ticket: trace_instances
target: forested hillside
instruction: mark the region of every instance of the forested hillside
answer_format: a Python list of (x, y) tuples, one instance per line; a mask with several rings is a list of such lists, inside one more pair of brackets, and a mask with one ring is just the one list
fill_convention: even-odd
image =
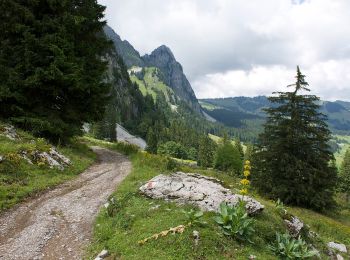
[[(266, 96), (252, 97), (254, 98), (246, 97), (218, 98), (219, 99), (204, 99), (200, 100), (200, 103), (206, 113), (207, 113), (218, 121), (224, 123), (226, 126), (256, 128), (261, 129), (261, 125), (265, 122), (266, 114), (263, 109), (273, 106), (268, 100)], [(350, 102), (342, 101), (337, 100), (333, 102), (329, 101), (320, 101), (320, 112), (324, 113), (328, 117), (327, 121), (333, 133), (338, 134), (350, 134)]]

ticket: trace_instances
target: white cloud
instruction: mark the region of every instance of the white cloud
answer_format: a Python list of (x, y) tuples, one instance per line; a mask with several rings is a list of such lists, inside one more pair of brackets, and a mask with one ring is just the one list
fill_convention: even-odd
[[(284, 66), (254, 66), (249, 70), (232, 70), (221, 73), (208, 74), (199, 78), (193, 82), (193, 86), (197, 91), (199, 98), (205, 98), (212, 97), (219, 98), (231, 96), (246, 96), (269, 95), (274, 91), (283, 91), (287, 90), (287, 85), (294, 83), (296, 72), (296, 68), (290, 69)], [(325, 62), (315, 64), (307, 69), (301, 68), (302, 73), (306, 75), (306, 80), (309, 84), (313, 94), (320, 96), (324, 100), (348, 99), (350, 96), (350, 88), (346, 88), (346, 84), (350, 82), (350, 74), (347, 72), (350, 65), (350, 59), (338, 61), (332, 60)], [(320, 88), (315, 88), (315, 86), (323, 86)]]
[(350, 86), (350, 69), (349, 65), (350, 53), (350, 0), (344, 0), (189, 0), (99, 0), (100, 3), (107, 5), (107, 18), (110, 25), (124, 38), (143, 54), (151, 51), (162, 44), (168, 45), (182, 65), (198, 97), (267, 94), (279, 88), (285, 82), (289, 83), (294, 80), (295, 68), (298, 63), (309, 78), (311, 87), (317, 93), (326, 97), (346, 99), (350, 100), (350, 94), (347, 90)]

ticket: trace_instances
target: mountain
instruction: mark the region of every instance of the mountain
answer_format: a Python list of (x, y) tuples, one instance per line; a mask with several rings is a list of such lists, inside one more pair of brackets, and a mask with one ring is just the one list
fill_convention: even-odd
[(164, 83), (174, 90), (177, 96), (184, 100), (188, 104), (196, 111), (200, 112), (200, 107), (198, 101), (192, 88), (190, 84), (183, 71), (181, 64), (177, 62), (173, 54), (167, 46), (163, 45), (153, 51), (150, 55), (146, 55), (141, 58), (144, 60), (146, 66), (159, 68), (162, 73), (164, 77)]
[[(243, 127), (256, 127), (261, 128), (266, 116), (263, 108), (269, 107), (271, 105), (266, 96), (259, 96), (257, 97), (236, 97), (212, 99), (204, 99), (200, 100), (200, 104), (205, 112), (218, 121), (223, 123), (228, 126), (245, 128)], [(350, 102), (342, 101), (337, 100), (333, 102), (329, 101), (320, 101), (321, 106), (320, 111), (328, 116), (328, 125), (333, 133), (344, 134), (350, 134)]]
[(106, 106), (105, 114), (100, 122), (94, 124), (92, 132), (93, 131), (95, 136), (101, 139), (116, 140), (116, 126), (117, 122), (122, 123), (138, 120), (142, 115), (143, 106), (144, 102), (142, 94), (130, 79), (127, 69), (122, 58), (118, 53), (116, 49), (112, 49), (105, 55), (104, 59), (108, 65), (108, 69), (104, 80), (111, 85), (111, 91), (109, 94), (110, 97)]
[[(119, 35), (109, 26), (105, 26), (104, 31), (108, 38), (112, 40), (118, 53), (122, 58), (129, 70), (141, 72), (140, 68), (154, 68), (159, 69), (156, 71), (158, 80), (162, 81), (166, 86), (173, 90), (178, 100), (179, 101), (183, 101), (193, 110), (199, 113), (201, 112), (201, 108), (193, 90), (188, 80), (183, 71), (181, 64), (176, 59), (171, 50), (167, 46), (163, 45), (157, 48), (149, 55), (140, 56), (139, 52), (126, 40), (123, 41)], [(144, 78), (140, 77), (142, 73), (138, 75), (139, 81), (136, 83), (145, 82)], [(155, 89), (156, 85), (151, 87)]]
[(143, 61), (140, 56), (139, 52), (135, 50), (133, 46), (127, 41), (125, 40), (123, 41), (120, 37), (111, 27), (107, 26), (104, 26), (104, 31), (107, 37), (113, 42), (116, 49), (118, 53), (122, 58), (124, 62), (127, 67), (136, 66), (142, 67), (143, 65)]

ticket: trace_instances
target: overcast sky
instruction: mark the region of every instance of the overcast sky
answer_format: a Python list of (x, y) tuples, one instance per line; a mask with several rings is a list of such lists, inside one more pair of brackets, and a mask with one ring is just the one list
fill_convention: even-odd
[(319, 95), (322, 99), (331, 100), (339, 99), (350, 100), (350, 0), (182, 0), (99, 0), (99, 4), (107, 5), (106, 18), (110, 26), (124, 39), (128, 40), (141, 54), (149, 53), (157, 47), (163, 44), (167, 45), (181, 64), (198, 98), (265, 95), (277, 90), (283, 90), (286, 85), (294, 82), (296, 65), (300, 65), (302, 71), (306, 76), (313, 93)]

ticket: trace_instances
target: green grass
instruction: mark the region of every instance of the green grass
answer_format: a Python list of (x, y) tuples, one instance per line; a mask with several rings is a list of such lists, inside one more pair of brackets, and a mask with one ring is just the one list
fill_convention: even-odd
[[(179, 205), (159, 200), (154, 200), (144, 197), (138, 192), (138, 188), (148, 180), (157, 175), (163, 173), (168, 174), (166, 158), (139, 152), (130, 156), (134, 168), (112, 196), (124, 202), (119, 208), (115, 216), (109, 217), (103, 208), (96, 220), (93, 241), (87, 252), (89, 259), (95, 256), (103, 249), (108, 249), (112, 256), (121, 259), (248, 259), (249, 254), (255, 255), (260, 259), (277, 259), (269, 250), (267, 246), (274, 240), (276, 231), (285, 232), (285, 227), (282, 219), (276, 210), (273, 202), (253, 194), (257, 199), (265, 205), (265, 209), (263, 213), (256, 217), (254, 244), (242, 243), (223, 235), (213, 220), (214, 213), (204, 213), (204, 219), (209, 224), (204, 227), (189, 227), (181, 234), (170, 235), (150, 241), (143, 245), (139, 245), (138, 241), (167, 229), (186, 223), (186, 217), (181, 210), (193, 208), (187, 205)], [(343, 210), (333, 214), (323, 215), (309, 210), (297, 208), (288, 208), (289, 212), (296, 215), (303, 221), (310, 226), (312, 230), (318, 233), (319, 237), (313, 242), (321, 252), (322, 259), (327, 259), (325, 245), (328, 241), (336, 241), (350, 245), (349, 211)], [(221, 179), (226, 187), (236, 191), (239, 187), (239, 177), (212, 170), (194, 169), (188, 166), (179, 166), (179, 170), (187, 172), (195, 172)], [(192, 234), (193, 230), (199, 230), (201, 239), (198, 246), (194, 245)], [(155, 210), (154, 205), (160, 205)]]
[(158, 69), (154, 67), (146, 67), (144, 68), (145, 72), (145, 76), (144, 74), (143, 80), (138, 79), (135, 75), (131, 75), (131, 80), (137, 84), (141, 92), (144, 96), (148, 94), (152, 95), (153, 99), (156, 100), (158, 93), (163, 93), (167, 102), (173, 104), (175, 103), (175, 95), (174, 91), (160, 80), (157, 73), (158, 73)]
[(217, 109), (222, 108), (222, 107), (217, 106), (213, 104), (203, 101), (199, 100), (199, 102), (202, 108), (206, 109), (210, 111)]
[[(51, 169), (47, 166), (31, 165), (22, 158), (16, 163), (6, 160), (0, 163), (0, 212), (11, 207), (17, 203), (21, 202), (26, 198), (37, 193), (53, 187), (57, 185), (73, 178), (83, 171), (95, 161), (95, 154), (84, 144), (79, 143), (77, 140), (73, 140), (70, 144), (64, 147), (59, 147), (58, 150), (72, 160), (72, 165), (61, 171), (57, 169)], [(17, 141), (13, 141), (0, 134), (0, 155), (17, 154), (20, 150), (37, 149), (45, 149), (49, 146), (44, 140), (35, 138), (27, 133), (17, 130), (21, 139)]]

